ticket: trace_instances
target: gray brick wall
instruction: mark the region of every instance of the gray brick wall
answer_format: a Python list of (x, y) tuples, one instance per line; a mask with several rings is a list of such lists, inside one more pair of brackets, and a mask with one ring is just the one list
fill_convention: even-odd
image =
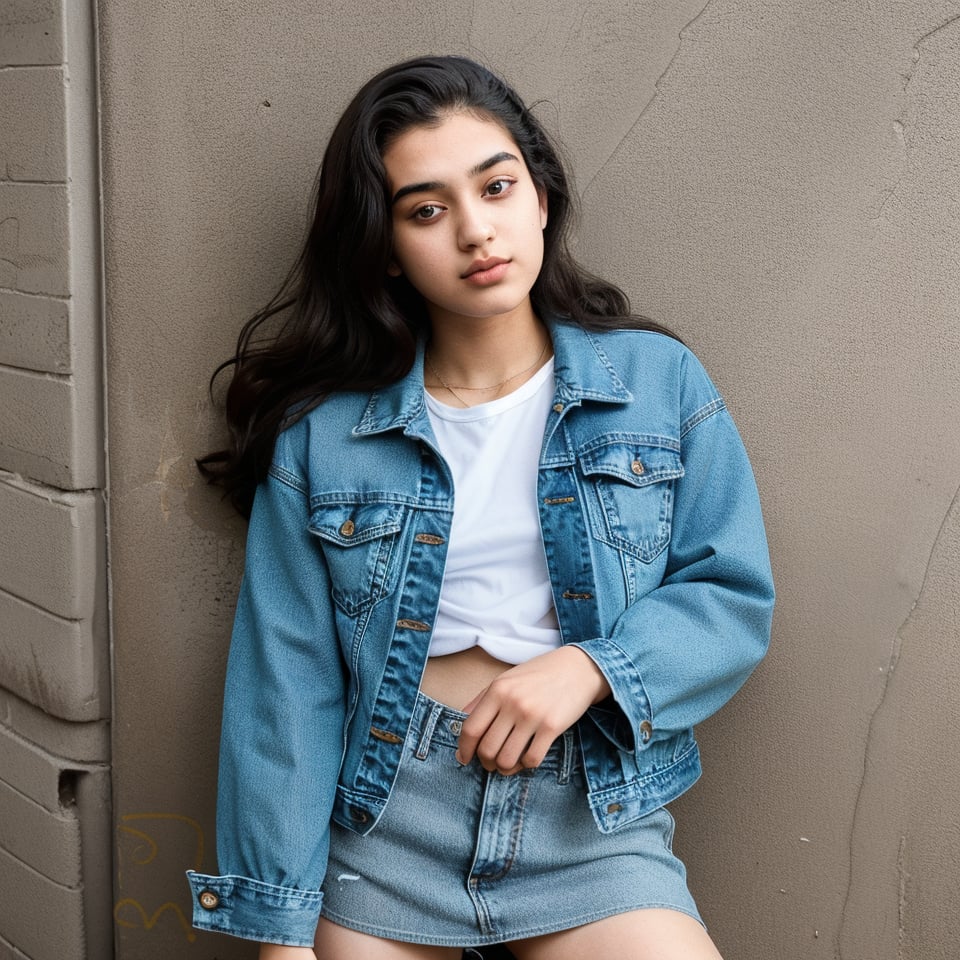
[(94, 6), (82, 0), (0, 0), (0, 960), (98, 960), (112, 956), (109, 699), (109, 648), (107, 631), (100, 307), (99, 200)]

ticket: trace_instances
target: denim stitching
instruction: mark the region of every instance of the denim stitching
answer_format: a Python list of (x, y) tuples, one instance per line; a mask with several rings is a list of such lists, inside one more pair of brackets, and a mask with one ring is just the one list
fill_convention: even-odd
[(305, 495), (309, 494), (306, 482), (296, 475), (277, 464), (272, 464), (268, 472), (272, 476), (277, 480)]
[(700, 423), (726, 408), (724, 400), (718, 397), (701, 407), (696, 411), (681, 424), (681, 439)]

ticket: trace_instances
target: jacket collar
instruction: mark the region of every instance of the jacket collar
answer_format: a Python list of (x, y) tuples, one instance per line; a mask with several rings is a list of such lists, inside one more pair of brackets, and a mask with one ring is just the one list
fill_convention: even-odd
[[(601, 346), (600, 337), (572, 323), (551, 316), (545, 320), (553, 342), (557, 402), (565, 408), (579, 404), (584, 400), (614, 403), (628, 402), (634, 399)], [(358, 424), (352, 432), (356, 435), (376, 434), (394, 429), (403, 429), (405, 433), (423, 435), (425, 431), (424, 422), (428, 423), (423, 393), (423, 376), (425, 341), (421, 340), (411, 369), (404, 377), (394, 383), (373, 392)]]

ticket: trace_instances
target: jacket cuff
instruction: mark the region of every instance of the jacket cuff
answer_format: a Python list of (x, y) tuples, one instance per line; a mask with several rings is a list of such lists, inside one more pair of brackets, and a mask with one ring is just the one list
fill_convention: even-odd
[(187, 876), (193, 895), (193, 924), (196, 928), (247, 939), (290, 946), (313, 946), (322, 903), (321, 891), (311, 892), (277, 886), (238, 876), (211, 876), (188, 871)]
[(611, 696), (589, 708), (586, 715), (618, 750), (629, 753), (644, 749), (650, 741), (653, 729), (650, 703), (645, 691), (642, 679), (633, 662), (622, 648), (613, 641), (604, 637), (570, 644), (580, 649), (590, 657), (604, 675), (611, 689)]

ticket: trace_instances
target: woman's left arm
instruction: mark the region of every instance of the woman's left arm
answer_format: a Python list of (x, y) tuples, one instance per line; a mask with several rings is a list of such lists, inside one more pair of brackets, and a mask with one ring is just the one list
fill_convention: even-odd
[(593, 660), (610, 685), (613, 703), (599, 705), (588, 712), (604, 733), (622, 748), (642, 749), (646, 744), (689, 728), (713, 714), (735, 694), (765, 654), (769, 642), (774, 596), (773, 581), (757, 489), (746, 452), (729, 412), (722, 405), (694, 423), (681, 439), (684, 475), (675, 481), (671, 536), (662, 583), (626, 608), (608, 636), (575, 643)]
[[(460, 743), (460, 758), (467, 763), (475, 753), (485, 767), (506, 773), (538, 764), (557, 735), (586, 713), (610, 740), (631, 751), (695, 725), (720, 708), (740, 687), (767, 650), (774, 597), (773, 584), (758, 495), (749, 461), (734, 423), (723, 403), (715, 398), (687, 415), (681, 440), (684, 475), (675, 481), (672, 528), (665, 571), (661, 583), (626, 608), (607, 636), (581, 640), (506, 671), (470, 704)], [(699, 364), (694, 361), (696, 379), (712, 387)]]

